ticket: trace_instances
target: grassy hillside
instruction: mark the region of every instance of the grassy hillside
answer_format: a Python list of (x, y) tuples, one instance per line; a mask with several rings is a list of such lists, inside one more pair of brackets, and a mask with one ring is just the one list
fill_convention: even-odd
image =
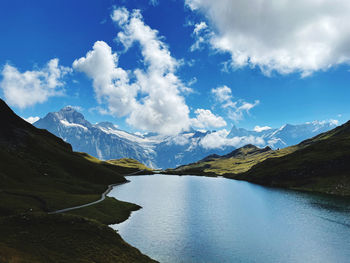
[(295, 147), (286, 148), (281, 150), (275, 151), (268, 147), (261, 149), (253, 145), (246, 145), (226, 155), (221, 156), (217, 155), (212, 155), (205, 158), (195, 163), (178, 167), (174, 169), (169, 169), (164, 172), (171, 174), (192, 174), (199, 175), (214, 176), (230, 174), (239, 174), (247, 171), (253, 166), (267, 159), (281, 156), (285, 155), (294, 151)]
[(126, 175), (127, 174), (152, 174), (153, 172), (153, 170), (136, 160), (128, 158), (124, 158), (120, 159), (108, 160), (107, 163), (111, 164), (118, 168), (119, 171)]
[[(127, 182), (119, 168), (109, 163), (100, 161), (85, 154), (73, 152), (71, 146), (48, 132), (34, 127), (17, 116), (12, 111), (4, 102), (0, 99), (0, 199), (0, 262), (152, 262), (149, 258), (143, 255), (136, 249), (124, 243), (121, 237), (102, 223), (120, 222), (128, 218), (131, 212), (140, 207), (110, 198), (97, 205), (73, 211), (68, 214), (47, 215), (47, 212), (78, 205), (97, 200), (106, 189), (108, 184)], [(109, 233), (105, 242), (100, 242), (104, 235)]]
[(154, 262), (147, 257), (141, 254), (141, 252), (127, 244), (113, 229), (99, 222), (84, 217), (62, 214), (49, 215), (41, 213), (32, 213), (34, 214), (19, 215), (7, 217), (0, 217), (0, 262), (9, 263), (35, 263), (50, 262), (54, 263), (59, 262), (79, 263), (96, 262), (100, 263), (131, 262)]
[(275, 186), (327, 193), (346, 196), (350, 196), (350, 122), (348, 122), (330, 131), (303, 142), (297, 145), (297, 150), (287, 155), (276, 158), (271, 158), (254, 166), (246, 172), (239, 175), (228, 175), (228, 177), (249, 181), (261, 184)]
[(248, 145), (236, 150), (229, 154), (224, 156), (210, 156), (198, 162), (173, 169), (166, 170), (165, 172), (171, 174), (191, 174), (211, 176), (221, 175), (230, 178), (248, 181), (265, 185), (282, 187), (333, 194), (337, 195), (350, 196), (350, 122), (349, 122), (330, 131), (304, 141), (297, 145), (274, 151), (269, 148), (260, 149), (252, 145)]

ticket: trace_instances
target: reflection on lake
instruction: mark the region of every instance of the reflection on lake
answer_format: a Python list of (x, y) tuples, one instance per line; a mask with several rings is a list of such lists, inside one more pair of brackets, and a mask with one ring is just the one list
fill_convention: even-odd
[(161, 262), (350, 262), (350, 200), (285, 190), (268, 188), (244, 182), (220, 178), (213, 178), (189, 176), (174, 176), (154, 175), (127, 177), (131, 182), (114, 188), (109, 195), (121, 200), (135, 203), (140, 205), (144, 208), (134, 213), (127, 221), (113, 226), (127, 242), (139, 249), (144, 253)]

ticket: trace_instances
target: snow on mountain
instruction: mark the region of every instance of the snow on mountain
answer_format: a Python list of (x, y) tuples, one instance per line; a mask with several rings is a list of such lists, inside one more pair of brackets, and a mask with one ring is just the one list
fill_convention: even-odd
[(232, 138), (236, 136), (251, 136), (260, 137), (264, 140), (267, 145), (273, 148), (281, 148), (297, 144), (304, 140), (315, 136), (319, 134), (327, 131), (332, 129), (336, 127), (338, 123), (333, 120), (328, 121), (314, 121), (296, 125), (286, 124), (282, 126), (278, 129), (268, 129), (259, 131), (251, 131), (241, 128), (236, 128), (234, 125), (228, 137)]
[[(126, 157), (135, 159), (153, 168), (166, 168), (173, 167), (197, 161), (211, 154), (227, 154), (243, 143), (248, 142), (258, 142), (260, 146), (268, 145), (274, 148), (280, 148), (298, 143), (303, 140), (314, 136), (322, 132), (328, 131), (336, 126), (336, 122), (312, 122), (299, 125), (293, 125), (287, 124), (278, 129), (258, 129), (251, 131), (233, 126), (230, 132), (225, 130), (225, 132), (191, 130), (174, 136), (168, 136), (151, 133), (140, 135), (129, 133), (119, 129), (117, 125), (109, 122), (102, 122), (93, 125), (85, 119), (83, 115), (75, 110), (73, 107), (68, 106), (57, 112), (49, 113), (43, 118), (34, 123), (35, 127), (46, 129), (52, 133), (70, 143), (75, 151), (86, 152), (103, 160), (122, 158)], [(213, 140), (218, 143), (213, 144), (209, 147), (208, 143)]]
[(330, 130), (336, 127), (338, 125), (331, 121), (327, 122), (323, 121), (314, 121), (303, 124), (295, 125), (288, 124), (284, 125), (280, 128), (271, 134), (267, 136), (270, 141), (269, 145), (275, 148), (280, 148), (296, 144), (304, 140), (315, 136), (319, 134)]
[(75, 151), (86, 152), (103, 160), (127, 157), (133, 158), (142, 162), (151, 167), (156, 167), (156, 165), (153, 161), (155, 153), (151, 147), (146, 147), (133, 139), (137, 138), (136, 134), (133, 136), (125, 132), (117, 132), (115, 126), (108, 126), (104, 123), (97, 125), (93, 125), (85, 119), (83, 115), (70, 107), (66, 107), (59, 111), (60, 112), (49, 113), (43, 118), (34, 123), (35, 127), (46, 129), (52, 133), (70, 143)]
[(60, 123), (65, 126), (68, 127), (75, 127), (80, 128), (86, 131), (88, 130), (88, 128), (80, 124), (75, 123), (71, 123), (64, 119), (59, 121), (61, 122)]

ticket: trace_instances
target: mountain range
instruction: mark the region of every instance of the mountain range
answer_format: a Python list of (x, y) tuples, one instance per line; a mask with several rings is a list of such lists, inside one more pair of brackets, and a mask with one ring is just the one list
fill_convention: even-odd
[(350, 168), (349, 160), (350, 156), (350, 120), (348, 122), (331, 130), (305, 140), (298, 144), (281, 149), (273, 150), (268, 146), (261, 148), (248, 144), (225, 155), (211, 155), (197, 162), (186, 165), (180, 166), (175, 169), (168, 169), (162, 173), (186, 175), (189, 174), (207, 176), (222, 176), (233, 179), (243, 180), (263, 185), (338, 195), (345, 196), (350, 196), (350, 178), (349, 174)]
[(332, 122), (322, 122), (316, 121), (308, 123), (296, 125), (287, 124), (278, 129), (269, 129), (258, 132), (240, 128), (233, 126), (230, 132), (224, 137), (219, 137), (222, 142), (214, 145), (208, 144), (208, 140), (216, 142), (217, 131), (201, 131), (192, 129), (174, 136), (154, 134), (136, 135), (117, 128), (117, 126), (109, 122), (101, 122), (96, 124), (92, 124), (84, 118), (82, 114), (69, 105), (59, 111), (48, 113), (45, 117), (38, 120), (34, 125), (39, 128), (45, 129), (71, 144), (75, 151), (85, 152), (102, 160), (116, 159), (121, 158), (133, 158), (153, 168), (169, 168), (193, 162), (212, 154), (224, 155), (239, 147), (251, 142), (257, 142), (261, 146), (269, 146), (274, 149), (286, 147), (300, 142), (305, 139), (309, 138), (336, 127), (336, 123)]

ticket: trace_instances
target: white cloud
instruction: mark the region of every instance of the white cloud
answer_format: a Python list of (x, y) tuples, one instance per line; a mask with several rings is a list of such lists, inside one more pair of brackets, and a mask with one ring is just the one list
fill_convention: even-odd
[(328, 119), (330, 120), (326, 120), (318, 121), (320, 120), (315, 120), (311, 122), (306, 122), (306, 124), (321, 125), (327, 125), (338, 126), (339, 124), (339, 120), (333, 119)]
[(202, 138), (200, 142), (201, 146), (207, 149), (211, 149), (220, 148), (227, 146), (232, 146), (238, 148), (248, 144), (251, 144), (259, 146), (264, 146), (265, 142), (261, 137), (247, 136), (239, 137), (227, 138), (228, 133), (230, 132), (225, 129), (223, 129), (216, 132), (213, 132), (208, 134), (203, 138)]
[(102, 104), (106, 102), (110, 113), (117, 116), (127, 116), (126, 122), (139, 129), (166, 134), (176, 134), (188, 128), (190, 123), (189, 110), (181, 93), (189, 90), (176, 75), (176, 70), (180, 63), (172, 57), (168, 48), (165, 43), (161, 41), (157, 31), (145, 24), (139, 10), (134, 10), (131, 14), (126, 8), (119, 8), (114, 10), (111, 16), (112, 20), (120, 26), (121, 30), (118, 34), (117, 40), (123, 44), (126, 52), (134, 43), (139, 44), (145, 69), (136, 68), (130, 72), (118, 67), (118, 55), (112, 52), (111, 48), (103, 41), (96, 41), (92, 51), (87, 53), (86, 57), (81, 58), (73, 63), (74, 68), (87, 74), (93, 81), (94, 88), (98, 101)]
[(135, 85), (130, 85), (128, 73), (123, 69), (118, 67), (118, 58), (116, 53), (113, 53), (111, 47), (106, 43), (102, 41), (96, 41), (92, 50), (87, 53), (86, 56), (74, 61), (73, 64), (73, 68), (84, 73), (93, 80), (93, 85), (96, 96), (99, 103), (107, 102), (110, 113), (120, 117), (125, 116), (131, 112), (135, 108), (137, 103), (135, 97), (137, 94), (138, 87)]
[(214, 88), (210, 91), (214, 96), (215, 100), (216, 100), (221, 103), (221, 107), (226, 108), (227, 108), (229, 118), (235, 121), (238, 121), (243, 119), (244, 115), (244, 113), (249, 114), (250, 110), (256, 106), (260, 103), (258, 99), (254, 103), (250, 103), (245, 101), (241, 99), (236, 101), (233, 101), (233, 99), (232, 92), (230, 88), (224, 85), (220, 87)]
[(64, 86), (63, 77), (72, 70), (67, 67), (59, 66), (59, 60), (56, 58), (50, 60), (45, 67), (39, 70), (27, 71), (22, 73), (15, 67), (8, 64), (5, 65), (1, 73), (3, 78), (0, 84), (0, 87), (3, 91), (5, 99), (10, 105), (18, 107), (22, 109), (36, 104), (45, 102), (49, 97), (62, 95), (65, 91), (61, 88)]
[(209, 30), (207, 25), (204, 21), (201, 22), (194, 25), (194, 31), (193, 29), (192, 37), (195, 38), (195, 43), (190, 47), (190, 51), (201, 50), (203, 47), (209, 40), (212, 35), (211, 31)]
[(232, 109), (229, 109), (229, 118), (235, 121), (239, 121), (243, 119), (244, 115), (244, 113), (249, 114), (250, 114), (250, 110), (259, 104), (260, 102), (261, 101), (257, 100), (253, 103), (251, 103), (243, 101), (239, 101), (240, 106), (236, 106)]
[(117, 22), (120, 26), (124, 25), (128, 21), (129, 17), (129, 11), (124, 7), (120, 7), (122, 8), (115, 9), (112, 14), (111, 17), (113, 21)]
[(331, 119), (330, 121), (329, 119), (329, 123), (332, 125), (338, 126), (339, 125), (339, 121), (335, 119)]
[(259, 132), (260, 132), (272, 129), (271, 127), (267, 126), (258, 126), (258, 125), (254, 127), (254, 131)]
[(197, 34), (198, 34), (202, 31), (208, 27), (206, 23), (202, 21), (202, 22), (195, 24), (194, 32), (192, 33)]
[(227, 125), (227, 124), (223, 118), (214, 114), (209, 110), (202, 109), (198, 109), (195, 111), (196, 117), (196, 118), (191, 119), (191, 122), (192, 126), (199, 128), (211, 128), (209, 127), (218, 128), (223, 127)]
[(93, 113), (97, 113), (96, 112), (102, 115), (109, 115), (111, 114), (109, 110), (104, 108), (100, 106), (96, 106), (96, 107), (89, 108), (89, 110), (88, 111), (93, 114)]
[(208, 40), (209, 44), (216, 50), (230, 53), (232, 57), (231, 62), (231, 67), (258, 66), (268, 76), (273, 70), (283, 74), (299, 72), (304, 76), (309, 75), (316, 71), (325, 70), (336, 65), (350, 62), (350, 30), (348, 26), (350, 22), (350, 2), (346, 0), (327, 1), (323, 0), (285, 0), (281, 1), (261, 0), (248, 1), (244, 0), (219, 0), (215, 1), (209, 0), (185, 0), (187, 6), (204, 14), (213, 26), (212, 32), (216, 32)]
[(178, 134), (178, 135), (171, 137), (169, 141), (166, 143), (169, 145), (176, 144), (174, 145), (179, 145), (183, 146), (191, 142), (190, 141), (190, 140), (188, 136), (186, 135), (188, 134)]
[(214, 88), (210, 91), (215, 95), (215, 97), (220, 103), (226, 102), (232, 99), (232, 92), (230, 88), (225, 85), (220, 87)]
[(31, 116), (27, 118), (23, 118), (22, 116), (23, 119), (31, 124), (32, 124), (39, 120), (41, 118), (37, 116), (34, 116), (36, 117)]
[(76, 105), (68, 105), (64, 107), (67, 108), (71, 108), (75, 110), (75, 111), (79, 111), (80, 112), (84, 110), (83, 107)]

